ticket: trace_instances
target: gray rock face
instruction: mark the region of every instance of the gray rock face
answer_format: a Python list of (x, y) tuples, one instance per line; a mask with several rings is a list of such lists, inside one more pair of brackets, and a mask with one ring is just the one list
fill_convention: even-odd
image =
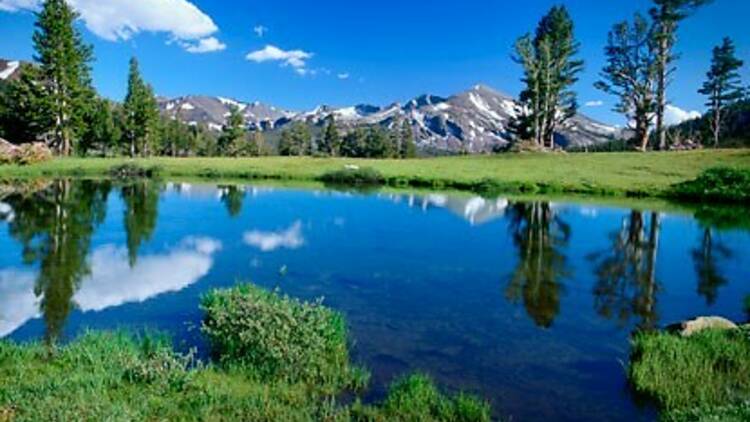
[[(402, 105), (397, 103), (384, 107), (362, 105), (340, 108), (321, 106), (311, 111), (296, 113), (257, 103), (244, 103), (223, 98), (192, 96), (160, 101), (161, 109), (171, 116), (193, 124), (201, 123), (219, 131), (229, 113), (229, 106), (237, 106), (245, 116), (248, 127), (269, 131), (279, 129), (292, 122), (298, 121), (320, 126), (331, 116), (335, 117), (337, 123), (344, 131), (358, 126), (377, 125), (390, 127), (404, 118), (411, 124), (419, 149), (440, 153), (485, 153), (506, 145), (511, 139), (509, 124), (518, 112), (518, 106), (513, 98), (482, 85), (478, 85), (467, 91), (447, 98), (430, 95), (420, 96)], [(619, 133), (616, 128), (602, 124), (582, 115), (575, 115), (557, 133), (557, 143), (566, 148), (592, 145), (608, 141)]]

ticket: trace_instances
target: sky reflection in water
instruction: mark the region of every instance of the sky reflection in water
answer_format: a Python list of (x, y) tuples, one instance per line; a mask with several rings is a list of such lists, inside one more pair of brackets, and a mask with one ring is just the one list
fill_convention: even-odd
[(743, 319), (742, 298), (750, 292), (750, 265), (744, 257), (750, 248), (746, 210), (703, 209), (672, 213), (547, 202), (522, 202), (466, 196), (373, 194), (268, 189), (237, 186), (57, 181), (37, 184), (0, 197), (0, 329), (0, 335), (19, 341), (40, 338), (50, 342), (69, 339), (85, 328), (146, 327), (170, 331), (180, 345), (201, 347), (199, 297), (209, 289), (248, 280), (306, 299), (324, 296), (327, 304), (344, 312), (350, 324), (355, 358), (372, 369), (375, 398), (394, 377), (416, 370), (429, 372), (446, 388), (472, 390), (492, 400), (498, 413), (520, 420), (652, 419), (653, 412), (639, 407), (627, 391), (622, 364), (627, 358), (629, 333), (701, 314), (718, 314), (737, 320)]

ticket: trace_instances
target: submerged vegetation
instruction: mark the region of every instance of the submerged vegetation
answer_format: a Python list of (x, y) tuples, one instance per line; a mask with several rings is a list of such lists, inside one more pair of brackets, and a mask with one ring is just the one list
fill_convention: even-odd
[(317, 420), (340, 421), (489, 421), (491, 409), (487, 403), (463, 394), (452, 397), (440, 393), (430, 379), (421, 375), (407, 377), (395, 383), (384, 402), (379, 405), (365, 405), (358, 398), (351, 402), (336, 400), (341, 393), (366, 387), (366, 379), (362, 371), (353, 369), (349, 362), (343, 317), (317, 303), (304, 303), (250, 286), (241, 286), (233, 289), (213, 292), (204, 299), (205, 321), (203, 329), (209, 338), (218, 361), (214, 363), (198, 362), (193, 353), (179, 354), (173, 350), (169, 341), (157, 336), (136, 336), (122, 332), (85, 334), (76, 341), (55, 349), (42, 343), (22, 344), (0, 341), (0, 420), (26, 421), (47, 420), (203, 420), (304, 421)]
[[(629, 376), (636, 390), (653, 398), (665, 411), (665, 418), (676, 420), (700, 420), (704, 417), (711, 417), (715, 420), (747, 420), (750, 416), (750, 334), (747, 329), (721, 331), (706, 330), (689, 337), (682, 337), (668, 333), (639, 333), (634, 338)], [(726, 419), (714, 419), (719, 415), (725, 415)]]

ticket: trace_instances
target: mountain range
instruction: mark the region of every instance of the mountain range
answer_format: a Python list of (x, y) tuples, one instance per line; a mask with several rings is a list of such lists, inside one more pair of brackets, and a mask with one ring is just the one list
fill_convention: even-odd
[[(422, 150), (440, 153), (478, 153), (489, 152), (507, 145), (511, 138), (509, 123), (519, 110), (517, 102), (510, 96), (483, 85), (477, 85), (469, 90), (446, 98), (433, 95), (422, 95), (403, 104), (395, 103), (383, 107), (364, 104), (340, 108), (320, 106), (310, 111), (295, 112), (257, 102), (249, 103), (223, 97), (189, 96), (170, 99), (160, 97), (159, 105), (163, 113), (189, 124), (202, 124), (213, 130), (220, 130), (232, 107), (236, 107), (244, 116), (248, 128), (269, 132), (275, 132), (294, 122), (302, 122), (321, 127), (329, 117), (333, 115), (338, 126), (345, 131), (358, 126), (377, 125), (388, 127), (405, 118), (412, 126), (418, 146)], [(557, 133), (557, 143), (564, 147), (576, 147), (589, 146), (609, 141), (618, 134), (618, 129), (598, 122), (579, 113), (568, 121)]]
[[(338, 126), (345, 131), (359, 126), (376, 125), (388, 127), (405, 119), (411, 124), (418, 147), (423, 151), (440, 154), (491, 152), (508, 144), (512, 136), (509, 129), (510, 122), (520, 109), (514, 98), (483, 85), (477, 85), (468, 90), (446, 98), (434, 95), (423, 95), (401, 104), (395, 103), (385, 106), (363, 104), (340, 108), (320, 106), (310, 111), (293, 111), (258, 102), (245, 102), (223, 97), (211, 96), (187, 96), (175, 98), (158, 98), (159, 109), (166, 115), (194, 125), (202, 124), (214, 131), (220, 131), (232, 107), (236, 107), (243, 115), (248, 128), (269, 133), (277, 133), (293, 122), (301, 122), (320, 127), (333, 115)], [(564, 148), (591, 146), (609, 141), (620, 133), (618, 129), (596, 121), (581, 114), (577, 114), (558, 130), (556, 142)], [(8, 81), (18, 77), (21, 62), (0, 59), (0, 81)]]

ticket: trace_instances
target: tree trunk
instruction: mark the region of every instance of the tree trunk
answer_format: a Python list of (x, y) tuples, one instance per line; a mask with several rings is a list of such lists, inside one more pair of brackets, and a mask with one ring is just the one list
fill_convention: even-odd
[(666, 29), (662, 28), (662, 38), (659, 42), (659, 57), (657, 89), (656, 131), (659, 150), (666, 150), (666, 144), (665, 117), (666, 103), (666, 89), (668, 73), (668, 57), (669, 53), (668, 38), (668, 34)]

